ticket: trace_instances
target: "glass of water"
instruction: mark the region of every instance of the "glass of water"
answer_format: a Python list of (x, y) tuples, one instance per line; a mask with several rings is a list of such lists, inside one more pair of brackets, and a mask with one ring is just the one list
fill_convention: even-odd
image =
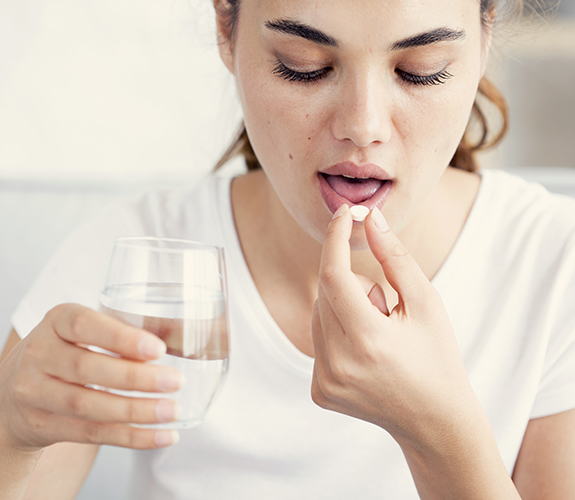
[(202, 422), (207, 411), (223, 383), (229, 362), (227, 311), (227, 296), (224, 253), (222, 248), (192, 241), (146, 237), (128, 237), (115, 240), (104, 287), (100, 297), (100, 311), (134, 326), (147, 330), (162, 339), (167, 344), (167, 354), (151, 363), (174, 367), (186, 376), (182, 389), (172, 393), (151, 393), (105, 389), (114, 393), (130, 397), (169, 398), (176, 400), (182, 407), (181, 419), (176, 422), (140, 425), (144, 427), (180, 429), (193, 427)]

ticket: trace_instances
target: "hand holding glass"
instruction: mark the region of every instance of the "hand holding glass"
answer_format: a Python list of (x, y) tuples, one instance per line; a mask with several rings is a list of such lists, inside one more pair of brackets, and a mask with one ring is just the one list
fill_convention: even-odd
[(221, 386), (227, 371), (229, 356), (227, 318), (227, 297), (224, 256), (222, 248), (190, 241), (154, 238), (120, 238), (115, 241), (104, 288), (100, 297), (101, 311), (136, 327), (144, 329), (156, 335), (167, 344), (167, 354), (151, 363), (174, 367), (184, 375), (185, 383), (178, 392), (164, 394), (106, 389), (123, 396), (175, 399), (181, 406), (183, 412), (179, 421), (162, 424), (147, 424), (142, 427), (179, 429), (193, 427), (203, 421), (205, 414)]

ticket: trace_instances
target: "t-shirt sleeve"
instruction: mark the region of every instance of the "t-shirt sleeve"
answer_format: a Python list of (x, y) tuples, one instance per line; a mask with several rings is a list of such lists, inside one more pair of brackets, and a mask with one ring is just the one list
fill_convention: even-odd
[(48, 311), (57, 305), (64, 303), (75, 303), (97, 309), (100, 290), (103, 284), (113, 242), (116, 237), (142, 235), (143, 227), (138, 222), (138, 218), (129, 204), (120, 202), (105, 208), (99, 216), (81, 226), (68, 237), (50, 259), (20, 303), (12, 316), (12, 325), (21, 338), (27, 336), (40, 322)]
[(535, 400), (530, 417), (537, 418), (575, 409), (575, 234), (565, 247), (560, 259), (553, 283), (549, 290), (548, 313), (549, 336), (545, 358), (545, 363), (538, 393)]

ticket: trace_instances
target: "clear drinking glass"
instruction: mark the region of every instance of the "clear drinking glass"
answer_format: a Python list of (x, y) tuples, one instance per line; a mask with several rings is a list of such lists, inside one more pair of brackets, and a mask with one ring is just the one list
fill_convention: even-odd
[(174, 367), (184, 374), (186, 381), (179, 391), (171, 393), (152, 393), (106, 389), (117, 394), (134, 397), (171, 398), (179, 402), (182, 408), (182, 418), (176, 422), (141, 425), (145, 427), (179, 429), (193, 427), (202, 422), (207, 411), (223, 383), (229, 362), (227, 314), (227, 296), (224, 253), (222, 248), (192, 241), (143, 237), (118, 238), (115, 242), (109, 265), (105, 284), (100, 297), (100, 311), (127, 323), (155, 334), (167, 344), (167, 354), (151, 363)]

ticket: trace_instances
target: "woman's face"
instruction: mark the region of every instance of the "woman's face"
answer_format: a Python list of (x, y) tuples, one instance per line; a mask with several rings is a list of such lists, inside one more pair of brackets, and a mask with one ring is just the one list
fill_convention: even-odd
[[(222, 50), (224, 62), (235, 75), (250, 141), (272, 187), (287, 211), (309, 235), (321, 242), (333, 212), (344, 203), (380, 208), (395, 231), (400, 232), (419, 212), (449, 163), (465, 130), (483, 70), (487, 41), (480, 19), (478, 0), (242, 0), (232, 51)], [(362, 226), (356, 225), (351, 243), (362, 248)]]

